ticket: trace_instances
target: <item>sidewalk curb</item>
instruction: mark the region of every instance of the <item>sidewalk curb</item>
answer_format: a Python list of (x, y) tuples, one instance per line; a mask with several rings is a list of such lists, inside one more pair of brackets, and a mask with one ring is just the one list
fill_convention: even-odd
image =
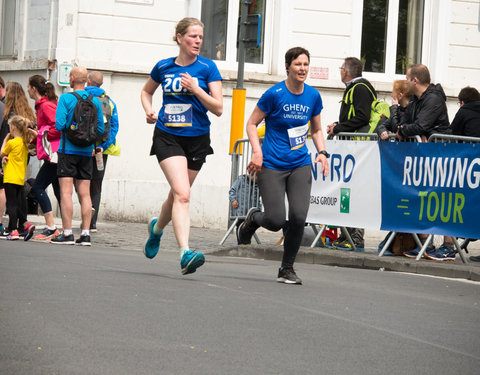
[[(403, 272), (428, 275), (451, 278), (458, 278), (476, 281), (480, 281), (480, 267), (461, 263), (461, 259), (454, 262), (437, 262), (429, 260), (417, 260), (404, 257), (380, 257), (376, 254), (364, 252), (356, 252), (319, 248), (301, 247), (296, 258), (296, 263), (318, 264), (332, 266)], [(281, 261), (283, 254), (283, 247), (279, 245), (275, 246), (249, 245), (243, 245), (241, 246), (234, 246), (208, 252), (208, 255), (221, 256), (244, 257), (268, 260)]]

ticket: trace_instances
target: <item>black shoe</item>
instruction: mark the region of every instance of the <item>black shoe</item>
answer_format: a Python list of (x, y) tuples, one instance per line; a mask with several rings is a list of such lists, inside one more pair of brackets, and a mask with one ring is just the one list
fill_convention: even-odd
[(96, 233), (97, 231), (96, 224), (92, 223), (90, 225), (90, 232), (92, 233)]
[(0, 238), (5, 239), (6, 239), (6, 237), (10, 235), (11, 231), (10, 231), (6, 228), (4, 228), (0, 233)]
[(469, 259), (471, 261), (476, 262), (480, 262), (480, 256), (470, 256)]
[(59, 235), (51, 238), (50, 243), (54, 244), (73, 245), (75, 244), (73, 233), (67, 236), (65, 236), (63, 232)]
[(277, 282), (280, 282), (288, 284), (297, 284), (301, 285), (302, 284), (302, 280), (297, 276), (293, 268), (282, 268), (284, 267), (280, 268), (278, 273)]
[(249, 209), (249, 210), (243, 223), (238, 227), (237, 232), (237, 238), (239, 246), (245, 244), (251, 244), (251, 239), (253, 235), (258, 227), (253, 221), (253, 215), (257, 212), (261, 212), (257, 207), (253, 207)]
[(75, 245), (87, 246), (91, 246), (91, 240), (89, 235), (81, 235), (80, 238), (75, 241)]

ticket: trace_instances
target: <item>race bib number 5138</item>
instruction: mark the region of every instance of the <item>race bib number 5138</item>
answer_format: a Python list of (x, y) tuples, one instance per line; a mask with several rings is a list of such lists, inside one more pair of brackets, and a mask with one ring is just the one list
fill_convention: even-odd
[(164, 112), (163, 121), (165, 126), (176, 127), (185, 127), (192, 126), (192, 104), (166, 104)]

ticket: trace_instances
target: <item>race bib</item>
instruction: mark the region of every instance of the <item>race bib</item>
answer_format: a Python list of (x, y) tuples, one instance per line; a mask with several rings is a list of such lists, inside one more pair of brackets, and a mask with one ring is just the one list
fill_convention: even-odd
[(163, 119), (164, 126), (175, 127), (185, 127), (192, 126), (192, 104), (166, 104), (165, 107)]
[(305, 143), (308, 134), (309, 128), (309, 123), (306, 124), (298, 127), (287, 129), (288, 133), (291, 150), (293, 150), (301, 148)]

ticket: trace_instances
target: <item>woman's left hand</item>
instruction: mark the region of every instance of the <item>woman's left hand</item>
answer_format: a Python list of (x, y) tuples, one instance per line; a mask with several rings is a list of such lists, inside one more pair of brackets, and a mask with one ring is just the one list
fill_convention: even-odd
[(329, 173), (329, 166), (327, 157), (323, 154), (318, 154), (315, 160), (315, 164), (316, 163), (320, 162), (322, 165), (320, 172), (321, 173), (323, 172), (324, 177), (327, 177)]

